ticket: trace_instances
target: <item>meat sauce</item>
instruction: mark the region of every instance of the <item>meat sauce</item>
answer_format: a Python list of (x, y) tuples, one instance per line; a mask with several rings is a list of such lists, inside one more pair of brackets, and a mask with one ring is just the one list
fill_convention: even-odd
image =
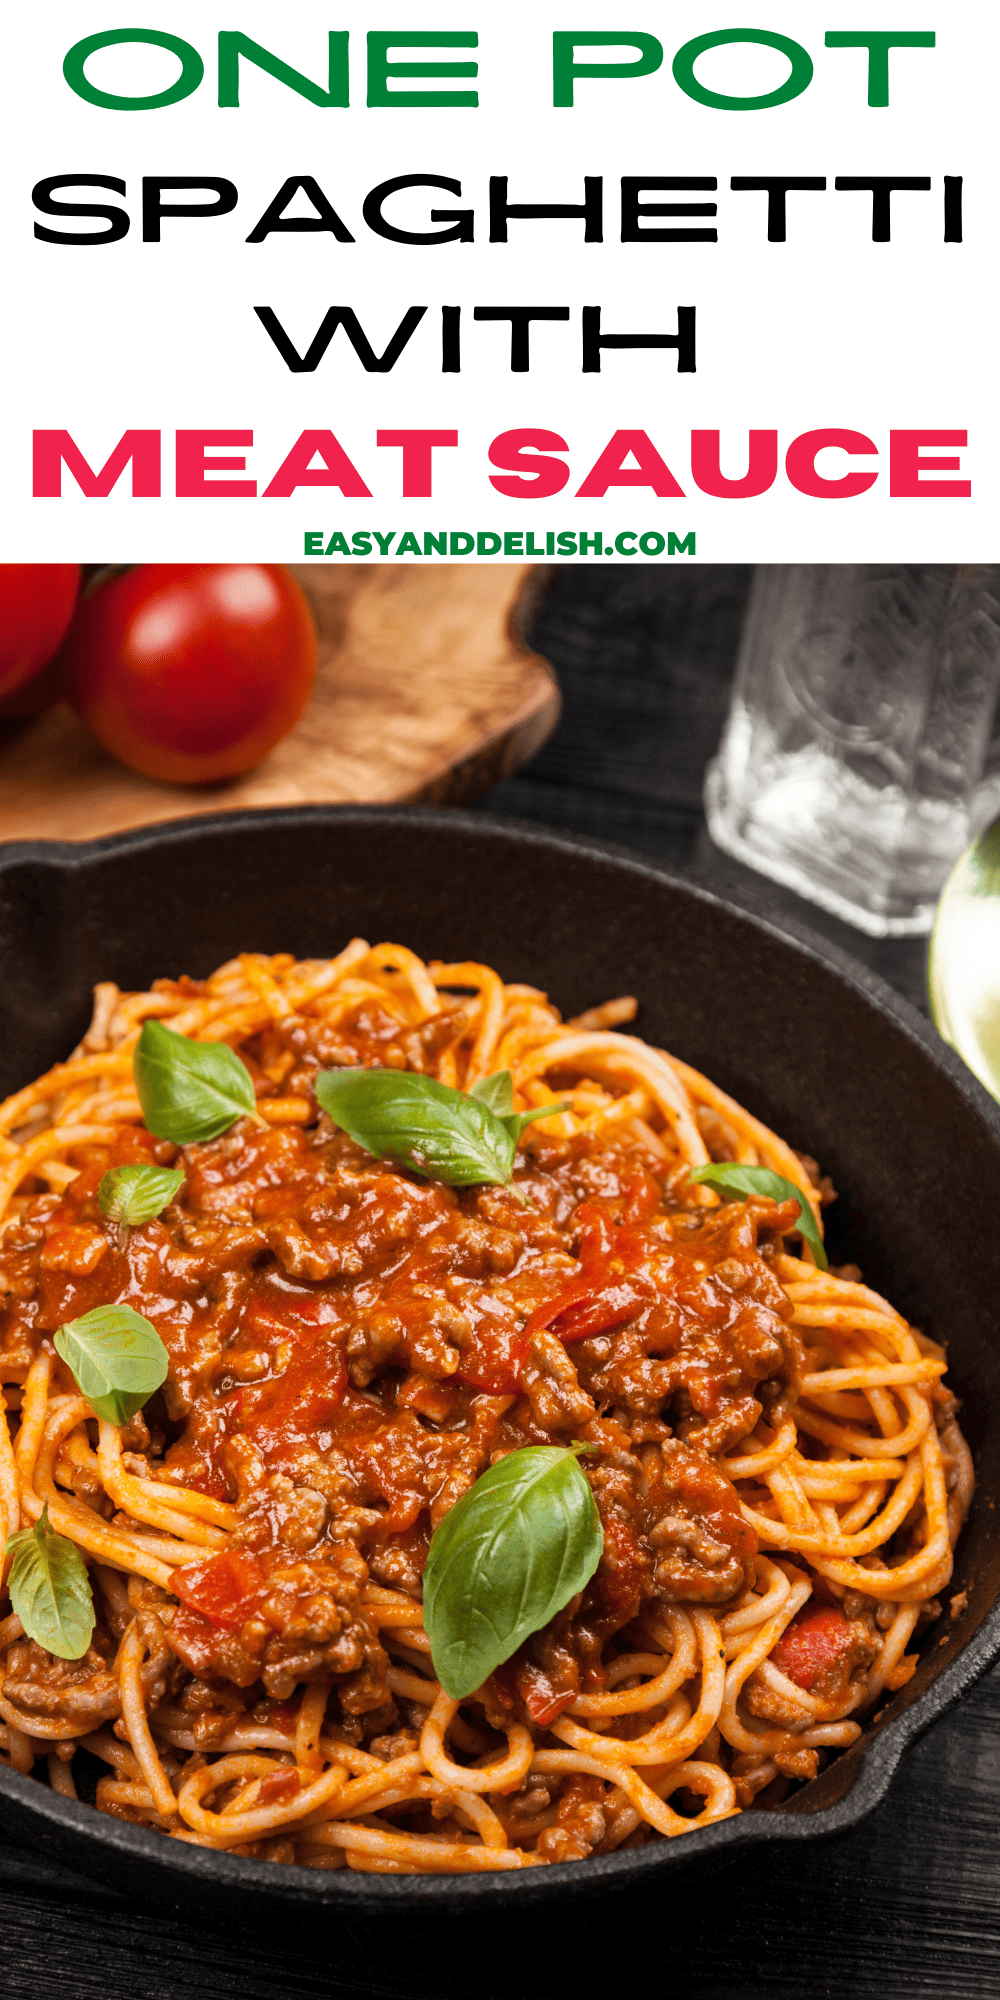
[[(633, 1142), (581, 1135), (567, 1141), (536, 1124), (509, 1186), (455, 1189), (373, 1159), (321, 1117), (315, 1125), (263, 1128), (244, 1120), (219, 1140), (179, 1151), (130, 1126), (63, 1193), (35, 1196), (5, 1240), (0, 1327), (6, 1355), (21, 1368), (66, 1319), (121, 1300), (151, 1319), (171, 1356), (167, 1384), (123, 1435), (128, 1466), (236, 1503), (241, 1524), (232, 1549), (176, 1572), (168, 1636), (180, 1679), (286, 1702), (298, 1684), (333, 1676), (345, 1718), (387, 1713), (386, 1657), (360, 1603), (366, 1580), (417, 1592), (432, 1528), (495, 1458), (522, 1445), (586, 1440), (597, 1448), (581, 1461), (603, 1520), (605, 1554), (587, 1591), (494, 1678), (494, 1699), (547, 1722), (585, 1685), (600, 1685), (600, 1650), (647, 1599), (725, 1605), (747, 1582), (756, 1547), (719, 1456), (750, 1435), (763, 1411), (772, 1424), (793, 1408), (802, 1350), (769, 1258), (793, 1215), (767, 1202), (707, 1209), (679, 1171)], [(161, 1217), (120, 1237), (99, 1211), (96, 1188), (106, 1167), (138, 1160), (184, 1166), (185, 1187)], [(339, 1061), (384, 1060), (384, 1053), (339, 1032)], [(300, 1092), (329, 1050), (295, 1051)]]

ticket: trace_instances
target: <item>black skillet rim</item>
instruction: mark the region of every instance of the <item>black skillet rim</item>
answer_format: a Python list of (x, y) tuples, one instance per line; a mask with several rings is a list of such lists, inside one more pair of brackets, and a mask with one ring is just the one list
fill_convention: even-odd
[[(518, 1907), (536, 1906), (550, 1897), (629, 1887), (657, 1873), (723, 1865), (751, 1846), (834, 1836), (852, 1830), (883, 1801), (904, 1751), (1000, 1658), (1000, 1597), (965, 1646), (925, 1691), (874, 1735), (859, 1753), (857, 1773), (849, 1790), (827, 1807), (790, 1813), (741, 1814), (673, 1842), (563, 1865), (502, 1875), (371, 1877), (340, 1869), (331, 1874), (221, 1854), (108, 1818), (82, 1803), (64, 1799), (36, 1780), (0, 1766), (0, 1794), (6, 1794), (23, 1824), (33, 1819), (47, 1844), (67, 1832), (114, 1856), (166, 1878), (227, 1888), (305, 1911), (373, 1915), (414, 1908), (472, 1914), (518, 1897)], [(473, 839), (500, 837), (521, 848), (539, 847), (611, 864), (641, 879), (660, 882), (710, 907), (721, 909), (810, 959), (893, 1022), (947, 1076), (1000, 1146), (1000, 1108), (913, 1006), (871, 970), (794, 920), (743, 905), (614, 844), (562, 835), (524, 822), (460, 809), (425, 807), (306, 806), (222, 811), (139, 828), (89, 842), (17, 841), (0, 844), (0, 871), (29, 862), (72, 872), (96, 857), (151, 847), (165, 848), (196, 833), (229, 833), (268, 823), (354, 825), (416, 822)]]

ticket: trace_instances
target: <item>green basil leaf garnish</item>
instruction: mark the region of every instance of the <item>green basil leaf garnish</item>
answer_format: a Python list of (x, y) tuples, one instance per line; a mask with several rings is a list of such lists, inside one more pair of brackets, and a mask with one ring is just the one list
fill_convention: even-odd
[(82, 1394), (88, 1399), (97, 1416), (121, 1426), (144, 1405), (166, 1378), (169, 1362), (167, 1351), (151, 1322), (126, 1305), (116, 1304), (97, 1308), (60, 1327), (54, 1338), (55, 1350), (70, 1369)]
[(502, 1121), (511, 1132), (516, 1142), (525, 1128), (536, 1120), (556, 1115), (570, 1108), (569, 1101), (561, 1101), (532, 1109), (526, 1112), (508, 1114)]
[(419, 1074), (385, 1069), (346, 1068), (321, 1072), (315, 1080), (316, 1099), (337, 1126), (376, 1157), (388, 1157), (426, 1177), (438, 1178), (452, 1185), (503, 1184), (511, 1180), (518, 1139), (526, 1124), (566, 1108), (559, 1103), (522, 1114), (498, 1115), (480, 1093), (488, 1085), (501, 1103), (507, 1100), (502, 1072), (467, 1094)]
[(254, 1085), (247, 1069), (227, 1043), (195, 1041), (154, 1020), (146, 1020), (137, 1044), (133, 1062), (135, 1084), (147, 1129), (157, 1137), (182, 1145), (210, 1140), (224, 1133), (242, 1116), (257, 1117)]
[(75, 1544), (51, 1529), (47, 1504), (36, 1524), (9, 1537), (4, 1551), (12, 1557), (8, 1583), (12, 1606), (28, 1636), (56, 1657), (75, 1661), (87, 1652), (95, 1624), (92, 1594), (86, 1566)]
[(690, 1171), (689, 1181), (708, 1184), (721, 1191), (747, 1195), (760, 1194), (780, 1203), (793, 1199), (799, 1203), (800, 1218), (795, 1226), (812, 1251), (818, 1268), (827, 1270), (828, 1260), (812, 1209), (797, 1186), (770, 1170), (762, 1167), (720, 1162), (706, 1164)]
[(481, 1101), (422, 1075), (385, 1069), (347, 1068), (319, 1073), (315, 1083), (316, 1100), (337, 1125), (371, 1153), (454, 1185), (505, 1182), (511, 1178), (516, 1142), (502, 1121)]
[(533, 1633), (539, 1630), (582, 1589), (597, 1569), (603, 1547), (603, 1534), (592, 1491), (577, 1462), (577, 1451), (591, 1447), (527, 1447), (514, 1451), (489, 1468), (447, 1514), (432, 1536), (423, 1582), (423, 1614), (436, 1675), (451, 1699), (465, 1699)]
[(509, 1068), (495, 1073), (472, 1086), (469, 1094), (484, 1104), (500, 1118), (504, 1118), (513, 1114), (513, 1081)]
[(162, 1169), (148, 1164), (133, 1164), (110, 1170), (103, 1175), (98, 1188), (98, 1199), (102, 1214), (121, 1228), (140, 1225), (153, 1219), (168, 1205), (183, 1184), (185, 1176), (183, 1170)]

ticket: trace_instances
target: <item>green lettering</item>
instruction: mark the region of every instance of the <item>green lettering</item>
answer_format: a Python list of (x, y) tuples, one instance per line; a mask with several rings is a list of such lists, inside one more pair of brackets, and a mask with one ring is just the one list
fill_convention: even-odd
[[(128, 28), (97, 33), (75, 43), (64, 57), (63, 72), (66, 82), (79, 97), (100, 108), (123, 111), (146, 110), (163, 107), (181, 101), (197, 89), (204, 75), (204, 64), (198, 52), (190, 43), (168, 33), (140, 28)], [(85, 62), (96, 50), (128, 43), (142, 43), (163, 47), (180, 59), (181, 73), (171, 86), (160, 92), (146, 97), (126, 97), (105, 92), (90, 83), (85, 74)]]
[(422, 552), (415, 535), (410, 531), (405, 531), (401, 538), (396, 551), (397, 558), (411, 554), (419, 557)]
[(221, 108), (239, 108), (239, 65), (241, 56), (317, 106), (324, 108), (347, 108), (349, 104), (348, 31), (328, 31), (328, 84), (326, 90), (240, 31), (220, 31), (218, 39), (218, 103)]
[(369, 556), (372, 551), (372, 535), (367, 531), (355, 531), (352, 535), (352, 553), (356, 556)]
[[(807, 88), (813, 77), (813, 63), (806, 49), (796, 42), (779, 34), (750, 28), (741, 28), (706, 33), (687, 42), (677, 52), (672, 67), (674, 80), (689, 97), (708, 107), (728, 111), (746, 111), (770, 108), (795, 98)], [(755, 43), (773, 47), (786, 56), (791, 66), (789, 75), (783, 84), (773, 91), (754, 97), (736, 97), (715, 92), (704, 87), (695, 76), (694, 66), (699, 56), (711, 48), (734, 43)]]
[(934, 48), (936, 44), (935, 32), (899, 32), (883, 31), (845, 32), (835, 31), (825, 33), (825, 45), (829, 48), (867, 48), (869, 53), (868, 76), (868, 107), (885, 108), (889, 103), (889, 50), (894, 47)]
[(447, 555), (447, 533), (443, 532), (436, 536), (429, 532), (425, 532), (423, 552), (425, 556), (432, 554)]
[(324, 546), (322, 533), (306, 531), (304, 537), (304, 551), (305, 555), (322, 554)]
[(669, 531), (667, 541), (667, 555), (684, 554), (694, 556), (696, 552), (696, 539), (694, 531), (689, 532), (685, 538), (679, 538), (673, 531)]
[(367, 103), (369, 108), (478, 108), (477, 91), (388, 91), (389, 78), (426, 77), (478, 77), (478, 64), (474, 62), (417, 62), (411, 63), (389, 62), (389, 48), (478, 47), (478, 33), (469, 31), (370, 31), (367, 36), (368, 54), (368, 82)]
[[(657, 38), (647, 33), (583, 32), (554, 31), (553, 36), (553, 106), (572, 107), (574, 103), (574, 81), (579, 77), (627, 78), (648, 75), (659, 69), (663, 59), (663, 46)], [(575, 48), (623, 46), (638, 50), (636, 61), (576, 63)]]
[(331, 535), (325, 549), (325, 555), (337, 554), (345, 556), (349, 556), (351, 552), (343, 532), (337, 531)]

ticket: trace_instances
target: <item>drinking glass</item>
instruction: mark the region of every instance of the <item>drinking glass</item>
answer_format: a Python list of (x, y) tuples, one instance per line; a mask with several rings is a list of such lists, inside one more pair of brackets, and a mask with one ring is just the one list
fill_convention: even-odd
[(722, 849), (876, 937), (928, 933), (938, 896), (954, 861), (1000, 804), (1000, 733), (995, 732), (1000, 686), (1000, 565), (798, 565), (758, 567), (749, 601), (727, 724), (706, 780), (706, 809), (711, 835)]

